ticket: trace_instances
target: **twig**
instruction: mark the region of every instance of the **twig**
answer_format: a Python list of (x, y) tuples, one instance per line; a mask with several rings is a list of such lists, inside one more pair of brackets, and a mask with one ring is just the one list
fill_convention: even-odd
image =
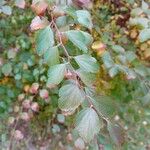
[(59, 31), (59, 30), (56, 24), (52, 15), (51, 16), (51, 20), (52, 18), (51, 24), (53, 24), (54, 25), (58, 35), (60, 44), (62, 47), (64, 51), (66, 56), (67, 56), (68, 60), (69, 63), (71, 58), (71, 57), (68, 52), (63, 43), (61, 35), (63, 34)]
[(94, 106), (94, 105), (91, 100), (92, 98), (88, 95), (86, 95), (86, 97), (90, 105), (90, 108), (93, 108), (99, 116), (103, 118), (106, 122), (110, 122), (110, 120), (107, 120), (109, 119), (105, 117), (101, 112), (97, 111), (97, 110)]
[[(58, 34), (60, 44), (62, 47), (68, 59), (68, 63), (70, 64), (72, 69), (75, 74), (78, 74), (76, 72), (76, 71), (72, 66), (70, 62), (71, 56), (69, 54), (62, 41), (61, 33), (58, 28), (56, 24), (52, 15), (51, 16), (51, 20), (52, 18), (51, 24), (53, 24), (54, 25), (56, 30)], [(95, 110), (97, 114), (105, 120), (107, 121), (105, 122), (109, 122), (109, 120), (105, 117), (104, 117), (102, 113), (98, 112), (96, 108), (94, 106), (90, 99), (92, 99), (90, 96), (86, 95), (89, 105), (89, 107), (94, 109)], [(77, 75), (76, 76), (76, 81), (78, 85), (80, 85), (81, 88), (81, 86), (79, 82), (77, 78)]]

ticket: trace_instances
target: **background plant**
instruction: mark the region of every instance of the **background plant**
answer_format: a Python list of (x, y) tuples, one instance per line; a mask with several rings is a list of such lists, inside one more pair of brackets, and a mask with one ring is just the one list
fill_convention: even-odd
[[(22, 36), (16, 40), (13, 37), (12, 45), (5, 43), (9, 41), (7, 35), (3, 43), (2, 50), (6, 50), (8, 45), (10, 45), (11, 49), (3, 52), (3, 65), (1, 69), (1, 75), (2, 81), (1, 92), (6, 102), (2, 100), (2, 113), (6, 112), (10, 112), (11, 116), (8, 120), (9, 126), (13, 128), (11, 139), (19, 140), (34, 136), (40, 137), (39, 142), (35, 137), (31, 140), (36, 146), (43, 147), (49, 145), (63, 149), (71, 148), (74, 140), (74, 146), (80, 149), (84, 149), (87, 142), (89, 149), (127, 149), (146, 148), (149, 144), (145, 137), (149, 139), (149, 80), (149, 68), (143, 65), (135, 53), (139, 45), (134, 44), (139, 38), (138, 34), (131, 39), (135, 27), (137, 32), (136, 24), (133, 29), (132, 18), (125, 16), (131, 6), (129, 2), (95, 2), (93, 4), (88, 1), (79, 2), (77, 1), (69, 2), (45, 1), (33, 1), (31, 7), (33, 11), (37, 16), (31, 21), (30, 29), (33, 31), (38, 30), (35, 34), (36, 37), (34, 42), (30, 33), (28, 32), (27, 36)], [(33, 14), (31, 12), (27, 21), (28, 27)], [(8, 141), (9, 148), (17, 146), (12, 142)], [(15, 92), (9, 91), (14, 85), (15, 82)], [(22, 140), (23, 144), (33, 146), (30, 142), (28, 144)], [(2, 134), (2, 139), (4, 142), (4, 138), (8, 134)], [(6, 90), (10, 96), (9, 101), (6, 94)], [(143, 1), (141, 5), (149, 5)], [(61, 137), (67, 136), (66, 141)], [(148, 37), (146, 40), (140, 42), (148, 42)], [(17, 23), (15, 28), (20, 28)], [(40, 144), (45, 140), (45, 145)], [(117, 10), (112, 8), (119, 6)], [(62, 144), (67, 141), (70, 144)], [(55, 138), (48, 138), (53, 135)], [(27, 8), (30, 3), (26, 3)], [(33, 47), (31, 49), (31, 43), (33, 43)], [(9, 26), (3, 26), (4, 29)], [(131, 128), (136, 125), (137, 128)], [(32, 129), (32, 135), (29, 133)], [(19, 37), (21, 32), (18, 32)], [(30, 40), (27, 39), (30, 35)]]

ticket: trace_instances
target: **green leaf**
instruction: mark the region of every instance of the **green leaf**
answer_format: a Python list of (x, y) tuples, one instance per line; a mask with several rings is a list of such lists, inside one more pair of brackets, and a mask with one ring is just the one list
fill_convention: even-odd
[(74, 57), (75, 60), (80, 67), (82, 69), (87, 72), (95, 73), (99, 70), (99, 66), (96, 59), (95, 58), (90, 56), (91, 55), (86, 54), (82, 54), (84, 55), (81, 55)]
[(76, 17), (75, 13), (76, 11), (74, 7), (65, 7), (64, 12), (65, 10), (65, 13), (73, 18), (77, 18)]
[(99, 150), (99, 146), (96, 142), (89, 145), (89, 150)]
[(14, 78), (16, 79), (14, 80), (20, 80), (21, 78), (21, 74), (16, 74)]
[(62, 27), (66, 26), (67, 21), (67, 17), (65, 16), (61, 16), (56, 19), (56, 23), (59, 28)]
[(148, 93), (143, 97), (141, 99), (144, 106), (148, 106), (150, 103), (150, 93)]
[(143, 13), (143, 10), (142, 9), (138, 7), (139, 8), (136, 8), (132, 9), (131, 14), (131, 16), (136, 17), (134, 16), (138, 16)]
[(79, 23), (85, 27), (90, 28), (88, 29), (92, 29), (93, 26), (90, 13), (86, 10), (78, 10), (77, 12), (76, 10), (77, 19)]
[(57, 117), (58, 122), (60, 123), (64, 123), (65, 121), (65, 116), (62, 114), (58, 114)]
[(144, 10), (144, 13), (149, 16), (150, 14), (150, 9), (146, 9), (148, 10)]
[(150, 29), (144, 29), (140, 32), (139, 36), (140, 42), (144, 42), (150, 39)]
[(6, 6), (2, 6), (1, 10), (3, 13), (7, 15), (11, 15), (12, 14), (12, 10), (10, 6), (4, 5)]
[(65, 32), (66, 35), (71, 42), (81, 50), (86, 53), (88, 52), (88, 46), (92, 43), (93, 39), (91, 35), (85, 32), (81, 31), (77, 30), (79, 31), (75, 30), (72, 30)]
[(147, 71), (146, 67), (142, 66), (144, 65), (140, 65), (135, 68), (134, 69), (135, 72), (139, 75), (143, 77), (147, 76), (149, 73)]
[(133, 18), (129, 20), (129, 24), (133, 26), (136, 26), (134, 25), (142, 27), (143, 28), (148, 28), (149, 19), (145, 18), (140, 17), (142, 18), (138, 17), (135, 17), (137, 18)]
[(75, 109), (79, 107), (79, 106), (83, 101), (85, 97), (83, 90), (79, 88), (79, 87), (76, 83), (72, 82), (69, 82), (71, 83), (65, 85), (60, 88), (59, 93), (59, 97), (60, 97), (58, 101), (59, 107), (62, 111), (67, 112), (71, 112), (75, 111)]
[(0, 0), (0, 6), (4, 5), (5, 3), (6, 5), (6, 1), (4, 0)]
[(8, 64), (3, 65), (2, 69), (2, 73), (6, 76), (10, 75), (12, 71), (12, 67), (10, 63), (6, 63)]
[(116, 65), (114, 66), (109, 70), (109, 74), (111, 78), (112, 78), (118, 74), (119, 70), (117, 66)]
[(59, 132), (60, 132), (60, 128), (57, 124), (53, 124), (52, 129), (53, 134), (55, 134)]
[(126, 74), (127, 78), (127, 79), (131, 80), (129, 79), (135, 79), (137, 75), (135, 74), (137, 73), (133, 72), (135, 71), (125, 66), (121, 65), (117, 65), (119, 70), (124, 73)]
[(49, 68), (48, 73), (48, 80), (47, 84), (56, 84), (57, 85), (63, 80), (65, 72), (66, 72), (66, 64), (58, 64), (60, 65), (55, 65)]
[(122, 145), (124, 143), (125, 139), (123, 129), (116, 124), (112, 124), (111, 122), (107, 122), (107, 128), (109, 132), (111, 138), (114, 142), (116, 145)]
[(94, 109), (90, 108), (86, 108), (82, 110), (82, 112), (81, 110), (77, 116), (76, 121), (76, 125), (75, 129), (79, 132), (79, 134), (85, 141), (86, 142), (90, 142), (93, 138), (94, 140), (94, 136), (98, 134), (100, 130), (100, 122), (99, 117), (95, 111)]
[(54, 37), (52, 29), (48, 26), (47, 27), (39, 31), (38, 32), (36, 38), (36, 50), (39, 55), (44, 54), (44, 53), (48, 48), (53, 47), (54, 43)]
[(131, 51), (127, 51), (125, 54), (125, 56), (128, 62), (130, 62), (130, 63), (136, 59), (137, 57), (135, 53)]
[(81, 69), (78, 69), (77, 72), (79, 76), (85, 85), (90, 86), (92, 86), (93, 85), (95, 80), (96, 80), (96, 75), (92, 73), (87, 72)]
[(102, 54), (102, 59), (104, 64), (106, 68), (111, 68), (114, 64), (114, 62), (109, 52), (105, 51), (107, 52), (104, 52), (103, 56)]
[(112, 48), (116, 53), (124, 53), (125, 52), (124, 48), (119, 45), (113, 45)]
[(125, 55), (126, 54), (121, 54), (117, 56), (117, 58), (120, 62), (122, 64), (126, 65), (127, 63), (127, 59)]
[(44, 59), (46, 63), (50, 66), (52, 66), (58, 64), (59, 64), (59, 52), (57, 46), (53, 47), (51, 47), (47, 49), (47, 50), (44, 54)]
[(142, 10), (144, 10), (144, 11), (148, 9), (149, 7), (148, 3), (147, 3), (143, 0), (142, 1)]
[(16, 51), (12, 49), (13, 50), (9, 50), (7, 53), (7, 57), (10, 59), (12, 59), (16, 57), (17, 52)]
[(92, 99), (91, 100), (94, 106), (99, 113), (102, 114), (105, 118), (109, 118), (115, 115), (117, 106), (115, 102), (116, 101), (113, 101), (110, 97), (106, 96), (97, 96)]

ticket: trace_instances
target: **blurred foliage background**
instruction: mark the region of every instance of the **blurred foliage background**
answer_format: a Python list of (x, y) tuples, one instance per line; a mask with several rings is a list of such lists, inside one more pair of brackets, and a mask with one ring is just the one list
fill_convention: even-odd
[[(86, 149), (86, 148), (95, 150), (94, 143), (87, 147), (81, 139), (77, 139), (76, 131), (71, 132), (72, 124), (75, 116), (64, 117), (57, 106), (58, 94), (58, 89), (54, 87), (54, 90), (49, 91), (51, 96), (47, 102), (43, 102), (41, 97), (36, 94), (35, 98), (32, 94), (28, 94), (29, 88), (35, 83), (39, 83), (40, 89), (46, 89), (45, 85), (47, 78), (47, 65), (43, 64), (43, 60), (35, 53), (34, 46), (34, 35), (30, 30), (30, 23), (34, 16), (34, 15), (30, 7), (31, 1), (27, 0), (25, 9), (19, 8), (15, 5), (15, 1), (1, 1), (0, 6), (0, 77), (0, 147), (4, 150), (8, 148), (16, 150), (31, 150), (38, 149), (42, 150), (51, 149), (65, 149), (69, 150), (74, 149)], [(105, 93), (108, 97), (103, 97), (101, 102), (103, 109), (110, 115), (108, 115), (114, 122), (119, 123), (124, 130), (125, 134), (125, 144), (120, 148), (116, 148), (105, 130), (99, 134), (99, 150), (114, 150), (118, 149), (129, 150), (150, 150), (150, 67), (150, 38), (140, 42), (139, 35), (142, 29), (148, 24), (141, 19), (142, 18), (149, 19), (150, 13), (150, 9), (145, 10), (142, 13), (142, 1), (137, 0), (125, 0), (121, 1), (117, 0), (94, 0), (92, 9), (90, 9), (93, 19), (94, 25), (94, 29), (92, 32), (95, 41), (101, 41), (107, 45), (111, 49), (111, 45), (119, 45), (118, 50), (123, 49), (126, 51), (130, 51), (130, 53), (126, 53), (126, 57), (132, 60), (131, 64), (139, 75), (135, 80), (127, 80), (124, 75), (120, 74), (110, 79), (106, 74), (106, 70), (102, 68), (103, 72), (100, 71), (97, 75), (96, 87), (98, 93), (101, 92)], [(30, 122), (20, 121), (18, 123), (18, 116), (22, 110), (22, 99), (36, 99), (36, 101), (40, 106), (40, 110), (38, 113), (28, 112), (31, 116), (34, 116)], [(25, 140), (17, 142), (10, 136), (13, 129), (20, 129), (24, 134)], [(123, 61), (124, 57), (117, 53), (113, 54), (113, 58), (116, 64), (119, 64), (117, 60)], [(110, 103), (108, 104), (104, 101), (110, 97), (111, 97)], [(1, 8), (7, 5), (7, 9), (3, 9)], [(147, 1), (148, 9), (149, 7), (149, 2)], [(147, 7), (145, 3), (143, 7)], [(141, 18), (140, 19), (135, 20), (135, 18)], [(96, 58), (98, 56), (94, 54)]]

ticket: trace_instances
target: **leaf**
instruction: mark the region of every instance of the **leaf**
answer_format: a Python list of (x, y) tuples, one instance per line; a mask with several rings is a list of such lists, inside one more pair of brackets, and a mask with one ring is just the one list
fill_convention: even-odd
[(56, 23), (59, 28), (62, 27), (66, 26), (67, 21), (67, 17), (65, 16), (61, 16), (56, 19)]
[(75, 0), (72, 0), (73, 4), (78, 7), (91, 8), (91, 6), (92, 4), (91, 5), (92, 1), (90, 0), (77, 0), (79, 1)]
[(87, 54), (82, 54), (84, 55), (81, 55), (74, 57), (75, 60), (80, 67), (82, 69), (87, 72), (96, 73), (99, 69), (99, 65), (97, 64), (97, 60), (93, 57), (91, 57), (91, 56)]
[(124, 143), (125, 139), (124, 133), (122, 128), (121, 130), (121, 126), (120, 128), (117, 124), (112, 124), (111, 122), (107, 122), (107, 128), (109, 132), (111, 138), (114, 142), (116, 145), (122, 145)]
[(7, 63), (8, 64), (4, 64), (2, 68), (2, 73), (6, 76), (10, 75), (12, 71), (12, 67), (11, 64)]
[(79, 86), (75, 83), (71, 82), (71, 83), (65, 85), (60, 88), (59, 93), (59, 97), (60, 97), (58, 101), (59, 107), (62, 111), (67, 112), (74, 112), (76, 108), (80, 107), (79, 106), (83, 101), (85, 97), (83, 90), (79, 88)]
[(60, 65), (55, 65), (49, 68), (48, 73), (48, 80), (47, 84), (53, 84), (51, 85), (55, 84), (54, 85), (56, 84), (57, 85), (63, 80), (65, 72), (66, 72), (66, 64), (58, 64)]
[(85, 87), (84, 90), (85, 88), (85, 92), (87, 96), (93, 97), (95, 94), (95, 88), (93, 87)]
[(53, 47), (54, 43), (54, 37), (52, 29), (48, 26), (47, 27), (39, 31), (38, 32), (36, 38), (36, 50), (39, 55), (43, 54), (48, 48)]
[(96, 142), (89, 145), (89, 150), (99, 150), (99, 146)]
[(41, 18), (38, 16), (36, 16), (32, 21), (30, 27), (32, 31), (45, 28), (47, 25), (48, 27), (49, 22), (46, 18), (42, 17)]
[(94, 136), (98, 134), (100, 130), (100, 121), (98, 116), (94, 109), (90, 108), (86, 108), (82, 110), (82, 112), (81, 110), (77, 116), (76, 121), (76, 125), (75, 129), (79, 132), (79, 135), (86, 141), (84, 142), (88, 142), (89, 143), (93, 138), (94, 140)]
[(25, 0), (15, 0), (15, 5), (20, 8), (24, 9), (25, 7), (25, 3), (26, 5)]
[(95, 80), (96, 80), (96, 75), (92, 73), (87, 72), (81, 69), (78, 69), (77, 72), (79, 76), (85, 85), (90, 86), (92, 86), (93, 85)]
[(86, 10), (78, 10), (77, 12), (76, 10), (77, 19), (79, 23), (85, 27), (90, 28), (88, 29), (92, 29), (93, 26), (90, 13)]
[(106, 118), (109, 118), (115, 115), (117, 106), (115, 102), (116, 101), (113, 101), (110, 97), (106, 96), (96, 96), (92, 99), (90, 99), (92, 102), (97, 111), (101, 114)]
[(149, 19), (145, 18), (140, 17), (142, 18), (138, 17), (135, 17), (137, 18), (132, 18), (129, 20), (129, 24), (133, 26), (136, 26), (134, 25), (142, 27), (143, 28), (148, 28)]
[(52, 126), (52, 130), (53, 134), (60, 132), (60, 128), (57, 124), (53, 124)]
[(58, 64), (59, 64), (59, 52), (57, 46), (53, 47), (51, 47), (48, 49), (47, 50), (44, 54), (44, 59), (46, 63), (50, 66), (52, 66)]
[(116, 65), (114, 66), (109, 70), (109, 74), (111, 78), (112, 78), (118, 74), (119, 70), (117, 66)]
[(7, 15), (11, 15), (12, 14), (12, 10), (10, 6), (4, 5), (6, 6), (2, 6), (1, 10), (3, 13)]
[(34, 12), (38, 15), (43, 15), (45, 12), (48, 6), (48, 4), (46, 0), (33, 0), (32, 3), (31, 7)]
[(111, 68), (114, 64), (114, 62), (109, 52), (108, 53), (107, 51), (103, 53), (102, 58), (104, 64), (106, 68)]
[(140, 32), (139, 37), (140, 42), (144, 42), (150, 39), (150, 29), (144, 29)]
[(132, 51), (127, 51), (125, 54), (125, 56), (128, 62), (131, 63), (133, 61), (137, 58), (136, 54)]
[(135, 74), (137, 73), (133, 72), (135, 71), (125, 66), (121, 65), (117, 65), (118, 69), (122, 72), (126, 74), (128, 80), (133, 79), (135, 79), (137, 75)]
[(149, 73), (147, 71), (146, 67), (142, 66), (144, 65), (139, 65), (138, 67), (137, 65), (135, 69), (134, 67), (134, 71), (139, 75), (143, 77), (147, 76)]
[(101, 56), (106, 50), (106, 45), (100, 41), (96, 41), (92, 44), (91, 48), (96, 52), (98, 56)]
[(76, 12), (75, 8), (71, 7), (65, 7), (64, 9), (65, 13), (75, 19), (76, 19), (77, 15), (76, 17)]
[(126, 54), (121, 54), (116, 57), (120, 62), (122, 64), (126, 65), (127, 63), (127, 59), (125, 55)]
[(143, 0), (142, 1), (142, 10), (145, 10), (143, 11), (148, 10), (149, 6), (148, 3), (147, 3)]
[(149, 16), (147, 17), (150, 18), (150, 9), (146, 9), (148, 10), (144, 10), (144, 13)]
[(58, 114), (57, 117), (58, 122), (60, 123), (64, 123), (65, 121), (65, 116), (61, 114)]
[(17, 53), (14, 49), (10, 49), (7, 53), (7, 57), (10, 59), (11, 59), (15, 58)]
[(82, 138), (78, 138), (74, 143), (74, 144), (76, 148), (77, 149), (81, 150), (85, 149), (85, 144)]
[(150, 93), (147, 93), (146, 95), (141, 98), (142, 102), (144, 106), (148, 106), (150, 103)]
[(124, 48), (119, 45), (113, 45), (112, 48), (116, 53), (124, 53), (125, 52)]
[(91, 43), (92, 45), (93, 39), (93, 38), (90, 34), (86, 32), (80, 31), (83, 35), (84, 37), (84, 42), (88, 47)]
[(132, 9), (131, 14), (131, 16), (136, 17), (134, 16), (138, 16), (143, 13), (143, 10), (142, 9), (138, 7), (139, 8), (136, 8)]
[(70, 30), (70, 31), (65, 32), (66, 35), (71, 42), (81, 50), (86, 53), (87, 53), (88, 49), (88, 46), (92, 43), (93, 39), (91, 35), (85, 32), (81, 31), (74, 30)]
[(2, 6), (6, 4), (6, 1), (4, 0), (0, 0), (0, 6)]

